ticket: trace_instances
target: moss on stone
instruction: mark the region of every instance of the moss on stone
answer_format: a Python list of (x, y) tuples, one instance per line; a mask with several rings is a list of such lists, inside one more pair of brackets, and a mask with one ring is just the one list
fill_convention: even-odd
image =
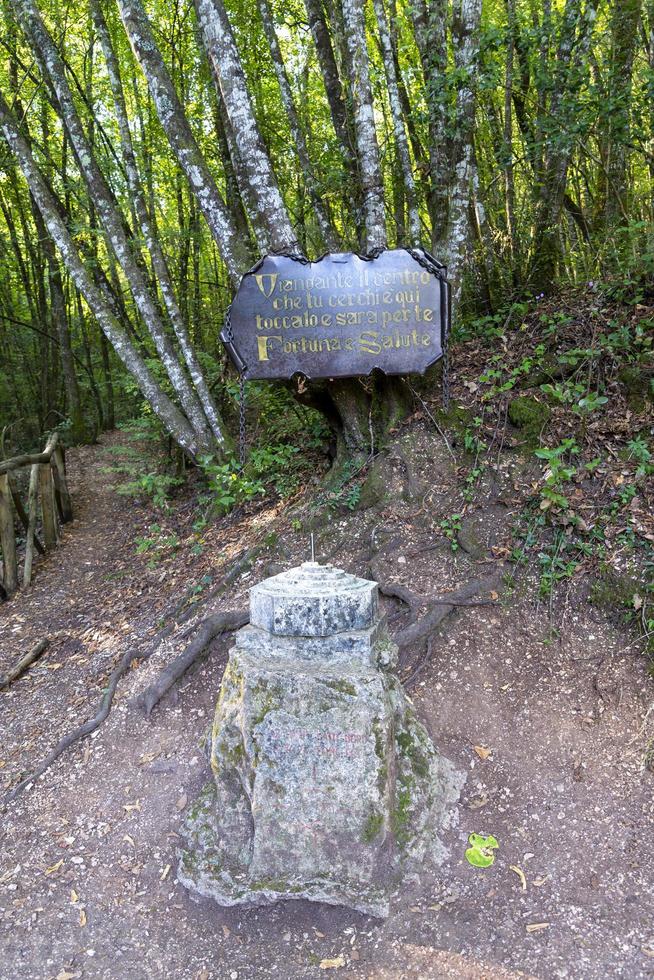
[(618, 378), (625, 389), (628, 404), (630, 409), (637, 412), (642, 411), (648, 398), (652, 398), (651, 380), (652, 376), (651, 371), (647, 372), (637, 365), (625, 365), (618, 374)]
[(411, 792), (408, 785), (399, 789), (396, 796), (395, 806), (392, 812), (392, 824), (393, 830), (397, 843), (401, 846), (406, 845), (410, 839), (409, 822), (410, 824)]
[(365, 823), (362, 835), (362, 840), (366, 843), (371, 843), (379, 834), (383, 825), (383, 815), (377, 811), (373, 811), (369, 815)]
[(421, 778), (426, 778), (429, 773), (429, 763), (428, 758), (417, 743), (410, 731), (406, 730), (397, 734), (396, 741), (401, 754), (408, 760), (415, 774)]
[(529, 440), (536, 440), (539, 436), (551, 417), (551, 408), (544, 402), (539, 400), (532, 396), (518, 396), (509, 403), (508, 411), (509, 419), (516, 427), (520, 429)]
[(375, 718), (372, 726), (375, 743), (375, 752), (381, 763), (378, 772), (377, 783), (380, 795), (384, 795), (388, 774), (388, 763), (387, 754), (382, 725), (379, 718)]
[(356, 687), (348, 681), (342, 680), (336, 681), (327, 681), (327, 686), (333, 690), (351, 696), (356, 696), (357, 692)]

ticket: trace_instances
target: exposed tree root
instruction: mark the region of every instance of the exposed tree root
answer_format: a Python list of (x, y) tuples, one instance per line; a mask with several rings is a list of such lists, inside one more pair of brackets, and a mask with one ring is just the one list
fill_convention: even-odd
[[(409, 624), (392, 636), (398, 645), (400, 652), (421, 641), (426, 641), (425, 649), (421, 657), (414, 663), (404, 665), (411, 667), (411, 673), (402, 680), (406, 686), (412, 685), (431, 659), (433, 633), (442, 621), (458, 607), (472, 607), (490, 605), (495, 601), (491, 598), (476, 600), (472, 597), (484, 592), (493, 590), (500, 585), (504, 571), (504, 566), (497, 567), (492, 574), (484, 578), (475, 578), (457, 591), (441, 596), (423, 597), (416, 594), (406, 587), (395, 583), (385, 583), (377, 573), (372, 561), (371, 570), (373, 577), (378, 583), (380, 591), (383, 595), (399, 599), (409, 607), (410, 613)], [(427, 606), (426, 612), (422, 616), (418, 615), (420, 608)]]
[(104, 721), (109, 713), (118, 683), (134, 661), (138, 661), (148, 658), (154, 651), (157, 646), (150, 645), (141, 655), (130, 650), (125, 653), (110, 675), (103, 699), (95, 716), (62, 738), (44, 760), (39, 764), (37, 768), (5, 795), (4, 802), (9, 802), (14, 799), (27, 787), (42, 775), (63, 753), (70, 746), (95, 731)]
[(481, 592), (493, 590), (500, 584), (504, 569), (499, 567), (493, 574), (484, 578), (473, 579), (460, 589), (448, 595), (426, 599), (428, 608), (425, 614), (395, 634), (394, 639), (400, 648), (407, 647), (426, 638), (436, 629), (440, 622), (459, 606), (468, 606), (489, 605), (493, 603), (492, 599), (473, 601), (468, 601)]
[(0, 691), (9, 685), (18, 678), (40, 657), (50, 644), (49, 638), (44, 638), (32, 647), (18, 662), (15, 666), (8, 671), (6, 675), (0, 677)]
[[(109, 715), (119, 681), (134, 663), (146, 660), (158, 649), (163, 633), (159, 633), (142, 653), (132, 650), (127, 650), (109, 676), (104, 695), (96, 714), (62, 738), (34, 771), (24, 778), (5, 795), (4, 802), (9, 803), (40, 777), (72, 745), (96, 731)], [(161, 691), (160, 698), (165, 692), (199, 655), (207, 644), (213, 637), (230, 629), (236, 629), (247, 621), (247, 613), (238, 611), (214, 614), (200, 624), (198, 635), (179, 658), (169, 665), (170, 670), (188, 655), (187, 666), (179, 669), (168, 685)], [(192, 658), (189, 653), (191, 646), (197, 650)], [(206, 637), (208, 632), (212, 634), (200, 645), (201, 638)], [(160, 680), (168, 673), (168, 669), (162, 673)], [(216, 624), (222, 618), (223, 626)], [(151, 710), (159, 698), (152, 702)], [(236, 625), (229, 627), (230, 621)], [(149, 690), (156, 687), (156, 683)]]
[(195, 636), (182, 653), (166, 666), (152, 684), (136, 698), (135, 704), (144, 710), (146, 717), (149, 717), (154, 707), (174, 684), (203, 653), (211, 641), (220, 634), (233, 631), (246, 624), (249, 619), (249, 610), (245, 608), (236, 610), (216, 613), (208, 617), (201, 623)]

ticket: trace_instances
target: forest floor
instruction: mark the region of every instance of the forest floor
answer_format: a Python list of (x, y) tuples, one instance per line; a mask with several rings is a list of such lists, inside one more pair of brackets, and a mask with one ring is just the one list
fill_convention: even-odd
[[(488, 606), (461, 608), (442, 622), (429, 649), (404, 650), (400, 673), (439, 750), (468, 775), (454, 819), (442, 836), (449, 855), (439, 872), (403, 882), (385, 922), (321, 904), (289, 902), (255, 910), (221, 909), (208, 900), (194, 901), (176, 881), (178, 833), (187, 808), (211, 776), (202, 745), (214, 708), (231, 637), (220, 638), (146, 720), (133, 702), (188, 640), (193, 618), (178, 625), (147, 660), (133, 666), (121, 682), (109, 719), (91, 737), (72, 746), (36, 783), (3, 807), (0, 865), (0, 978), (239, 980), (336, 976), (358, 980), (537, 977), (588, 980), (654, 978), (654, 773), (650, 767), (654, 732), (654, 687), (642, 638), (624, 613), (647, 593), (646, 568), (609, 528), (602, 562), (586, 555), (561, 567), (562, 542), (549, 549), (540, 539), (528, 561), (523, 502), (542, 482), (542, 467), (509, 425), (499, 440), (488, 430), (493, 463), (476, 474), (472, 494), (469, 429), (452, 450), (423, 411), (398, 432), (392, 451), (377, 457), (356, 497), (343, 506), (307, 488), (286, 504), (268, 498), (198, 529), (196, 500), (183, 492), (168, 510), (117, 492), (116, 464), (134, 449), (123, 433), (106, 434), (100, 444), (67, 453), (75, 516), (55, 553), (38, 563), (34, 584), (0, 607), (0, 674), (42, 636), (52, 643), (37, 665), (0, 695), (0, 789), (4, 794), (30, 772), (62, 736), (95, 713), (112, 669), (126, 650), (145, 650), (160, 630), (196, 606), (198, 622), (211, 611), (241, 607), (253, 582), (309, 558), (309, 529), (315, 531), (317, 556), (355, 573), (402, 584), (423, 596), (446, 593), (496, 569), (513, 569)], [(577, 485), (580, 509), (608, 486), (617, 503), (616, 518), (642, 530), (645, 492), (620, 498), (629, 464), (616, 452), (614, 472), (590, 472)], [(470, 867), (463, 854), (470, 832), (495, 835), (500, 845), (492, 868)], [(392, 633), (406, 624), (408, 610), (396, 600), (383, 600)], [(224, 575), (252, 547), (251, 559), (227, 585)]]
[[(7, 807), (3, 816), (1, 977), (5, 980), (24, 977), (185, 978), (323, 977), (325, 961), (343, 959), (338, 974), (353, 978), (505, 977), (510, 970), (537, 977), (654, 977), (653, 775), (642, 762), (652, 728), (652, 684), (634, 632), (582, 598), (587, 581), (574, 582), (552, 612), (546, 602), (535, 601), (528, 576), (490, 607), (463, 609), (443, 623), (432, 659), (412, 688), (413, 700), (440, 750), (468, 773), (456, 825), (444, 834), (450, 855), (438, 877), (408, 882), (394, 898), (391, 917), (385, 923), (331, 907), (294, 902), (254, 911), (222, 910), (208, 901), (195, 903), (175, 880), (177, 834), (184, 810), (210, 776), (200, 743), (210, 721), (229, 640), (216, 641), (211, 654), (146, 721), (130, 704), (176, 649), (175, 636), (124, 680), (109, 718), (93, 737), (72, 747), (35, 785)], [(109, 671), (127, 645), (140, 648), (185, 590), (212, 577), (249, 543), (263, 543), (260, 558), (210, 608), (240, 606), (249, 586), (281, 563), (287, 567), (307, 558), (307, 535), (279, 505), (210, 526), (200, 555), (188, 512), (181, 505), (158, 522), (180, 543), (157, 558), (136, 549), (155, 523), (150, 505), (116, 493), (106, 468), (124, 438), (114, 433), (97, 445), (68, 453), (76, 516), (57, 551), (41, 564), (35, 583), (2, 608), (1, 668), (46, 634), (53, 642), (39, 664), (2, 695), (2, 775), (7, 789), (34, 766), (62, 735), (94, 712)], [(376, 562), (387, 576), (423, 594), (448, 591), (488, 568), (502, 553), (513, 516), (509, 496), (496, 486), (471, 513), (477, 552), (452, 551), (447, 537), (429, 551), (440, 514), (402, 502), (317, 522), (318, 557), (367, 575), (371, 536), (393, 535), (392, 555)], [(413, 472), (446, 507), (457, 478), (446, 448), (418, 423), (406, 430), (422, 463)], [(463, 858), (467, 837), (472, 832), (491, 833), (500, 841), (499, 858), (489, 870), (472, 869)], [(498, 468), (506, 488), (527, 476), (514, 457)], [(395, 460), (386, 478), (404, 480), (403, 465)], [(403, 613), (390, 603), (391, 630)]]

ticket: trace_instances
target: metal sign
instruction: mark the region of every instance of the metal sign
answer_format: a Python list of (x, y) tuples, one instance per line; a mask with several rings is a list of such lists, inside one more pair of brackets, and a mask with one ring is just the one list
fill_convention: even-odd
[(443, 355), (449, 315), (449, 285), (445, 278), (446, 269), (423, 250), (386, 250), (370, 260), (351, 253), (330, 253), (313, 264), (283, 255), (268, 255), (243, 277), (221, 336), (235, 365), (245, 379), (289, 379), (298, 372), (310, 379), (366, 375), (376, 368), (390, 375), (423, 372)]

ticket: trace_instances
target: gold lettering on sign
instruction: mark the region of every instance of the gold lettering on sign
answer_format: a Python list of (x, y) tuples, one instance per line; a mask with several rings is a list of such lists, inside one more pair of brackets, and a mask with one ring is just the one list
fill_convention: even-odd
[(342, 352), (375, 357), (386, 352), (428, 348), (437, 343), (428, 331), (437, 320), (437, 312), (431, 305), (437, 285), (430, 273), (423, 269), (403, 268), (385, 271), (371, 266), (353, 274), (340, 270), (327, 274), (302, 275), (289, 277), (279, 273), (255, 273), (257, 290), (269, 301), (267, 313), (253, 313), (258, 362), (268, 362), (287, 355), (310, 354), (326, 355)]
[(259, 289), (265, 298), (270, 298), (275, 288), (278, 276), (278, 273), (267, 273), (265, 274), (255, 274), (255, 279)]

